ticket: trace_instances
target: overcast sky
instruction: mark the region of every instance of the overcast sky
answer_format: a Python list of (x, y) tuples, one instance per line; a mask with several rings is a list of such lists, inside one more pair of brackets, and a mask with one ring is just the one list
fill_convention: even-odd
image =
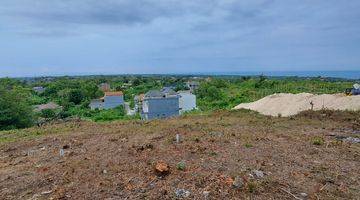
[(356, 70), (360, 70), (360, 0), (200, 0), (0, 0), (0, 76), (61, 75), (88, 74), (157, 73), (231, 72), (252, 71)]

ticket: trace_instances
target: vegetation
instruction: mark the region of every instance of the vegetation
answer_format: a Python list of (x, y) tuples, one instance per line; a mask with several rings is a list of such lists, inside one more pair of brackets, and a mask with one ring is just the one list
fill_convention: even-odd
[(341, 93), (347, 88), (352, 87), (353, 82), (341, 80), (339, 81), (324, 80), (319, 78), (307, 79), (294, 78), (280, 79), (268, 79), (263, 76), (256, 78), (251, 78), (247, 77), (227, 79), (221, 78), (215, 78), (210, 81), (202, 82), (200, 89), (196, 92), (198, 100), (198, 105), (201, 110), (207, 110), (230, 109), (239, 104), (255, 101), (272, 94), (277, 93), (299, 93), (304, 92), (317, 94), (332, 93)]
[(14, 81), (8, 79), (0, 80), (0, 130), (5, 130), (17, 128), (24, 128), (28, 127), (32, 125), (35, 119), (34, 114), (29, 102), (30, 93), (18, 83)]
[(315, 137), (314, 139), (313, 137), (312, 143), (315, 145), (323, 145), (324, 143), (324, 139), (320, 137)]
[[(192, 78), (188, 76), (86, 76), (80, 77), (37, 78), (20, 80), (5, 78), (0, 80), (1, 103), (0, 129), (24, 128), (33, 125), (37, 120), (37, 118), (51, 120), (73, 117), (96, 121), (107, 121), (138, 118), (140, 116), (130, 117), (125, 116), (124, 108), (118, 108), (111, 110), (90, 110), (89, 106), (90, 100), (102, 97), (105, 94), (97, 87), (101, 83), (109, 83), (112, 90), (116, 91), (120, 90), (124, 92), (125, 101), (130, 102), (130, 107), (134, 107), (134, 96), (148, 91), (152, 89), (159, 89), (165, 86), (170, 86), (176, 90), (184, 90), (188, 89), (185, 83)], [(185, 115), (197, 115), (211, 112), (215, 110), (230, 109), (241, 103), (254, 101), (271, 94), (280, 92), (293, 93), (307, 92), (312, 93), (335, 93), (342, 92), (347, 88), (351, 87), (354, 82), (338, 79), (331, 79), (313, 78), (309, 79), (299, 78), (268, 78), (264, 76), (253, 77), (227, 76), (219, 76), (211, 78), (201, 77), (196, 80), (200, 82), (200, 87), (196, 92), (199, 110), (187, 113)], [(53, 101), (62, 107), (62, 111), (56, 111), (44, 110), (35, 115), (31, 106), (48, 103)], [(31, 90), (36, 86), (42, 86), (47, 89), (42, 93), (37, 93)]]

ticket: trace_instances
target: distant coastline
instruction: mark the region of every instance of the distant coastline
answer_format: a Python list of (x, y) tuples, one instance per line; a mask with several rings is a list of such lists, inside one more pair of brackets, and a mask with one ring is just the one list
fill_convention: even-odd
[[(198, 72), (180, 73), (182, 72), (176, 73), (160, 73), (162, 74), (156, 73), (152, 74), (146, 73), (130, 73), (118, 74), (114, 73), (94, 74), (81, 73), (77, 74), (54, 74), (42, 75), (26, 76), (22, 77), (16, 76), (13, 77), (9, 76), (11, 78), (18, 78), (22, 79), (27, 78), (52, 77), (59, 77), (68, 76), (72, 77), (87, 76), (127, 76), (125, 75), (133, 76), (137, 75), (150, 76), (157, 76), (155, 75), (164, 76), (168, 75), (173, 76), (257, 76), (262, 75), (270, 77), (300, 77), (304, 78), (309, 77), (317, 77), (347, 79), (351, 79), (360, 80), (360, 70), (358, 71), (259, 71), (227, 72)], [(0, 78), (4, 78), (8, 76), (1, 76), (0, 74)]]
[(252, 72), (227, 72), (205, 73), (199, 73), (199, 75), (203, 74), (204, 75), (226, 75), (251, 76), (262, 75), (274, 77), (296, 77), (294, 76), (301, 77), (324, 77), (333, 78), (354, 79), (360, 79), (360, 71), (254, 71)]

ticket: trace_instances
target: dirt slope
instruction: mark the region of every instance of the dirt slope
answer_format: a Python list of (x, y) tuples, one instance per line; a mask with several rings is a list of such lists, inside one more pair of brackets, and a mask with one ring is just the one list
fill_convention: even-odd
[[(181, 199), (294, 199), (294, 197), (306, 199), (357, 199), (360, 195), (360, 145), (341, 140), (346, 136), (358, 137), (360, 133), (360, 113), (343, 113), (337, 112), (315, 113), (304, 113), (293, 118), (273, 118), (245, 111), (233, 111), (201, 116), (191, 116), (160, 121), (143, 122), (139, 121), (106, 123), (99, 124), (90, 122), (72, 122), (12, 132), (0, 132), (0, 170), (0, 199)], [(159, 161), (165, 162), (170, 168), (169, 174), (160, 177), (153, 169)], [(15, 137), (27, 137), (15, 142), (3, 142)], [(181, 143), (174, 142), (176, 133), (181, 135)], [(185, 169), (176, 167), (181, 160), (185, 165)], [(64, 155), (60, 156), (60, 149), (64, 149)]]
[(316, 110), (326, 109), (335, 110), (360, 110), (360, 95), (356, 96), (346, 96), (342, 94), (329, 94), (317, 95), (306, 93), (293, 94), (283, 93), (275, 94), (263, 98), (257, 101), (250, 103), (242, 103), (235, 107), (235, 109), (248, 109), (253, 110), (265, 115), (276, 116), (280, 115), (283, 116), (289, 116), (294, 115), (302, 111), (309, 110), (312, 108), (311, 101), (313, 104), (313, 109)]

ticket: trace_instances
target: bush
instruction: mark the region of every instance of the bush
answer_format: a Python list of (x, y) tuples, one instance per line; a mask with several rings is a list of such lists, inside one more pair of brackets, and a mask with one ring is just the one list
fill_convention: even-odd
[(24, 128), (29, 127), (33, 125), (35, 120), (35, 116), (33, 110), (33, 109), (30, 105), (30, 93), (22, 88), (6, 89), (0, 85), (0, 130), (7, 130), (17, 128)]
[(176, 167), (178, 170), (184, 171), (186, 167), (186, 166), (185, 162), (179, 162)]
[(57, 115), (55, 110), (53, 109), (45, 109), (40, 112), (40, 117), (47, 119), (55, 119)]
[(94, 121), (98, 122), (111, 121), (116, 120), (123, 119), (125, 115), (125, 110), (123, 106), (119, 106), (119, 107), (112, 109), (106, 110), (102, 110), (98, 112), (92, 117), (91, 117)]
[(324, 143), (324, 142), (323, 138), (319, 137), (315, 137), (314, 139), (313, 137), (312, 143), (315, 145), (323, 145)]

